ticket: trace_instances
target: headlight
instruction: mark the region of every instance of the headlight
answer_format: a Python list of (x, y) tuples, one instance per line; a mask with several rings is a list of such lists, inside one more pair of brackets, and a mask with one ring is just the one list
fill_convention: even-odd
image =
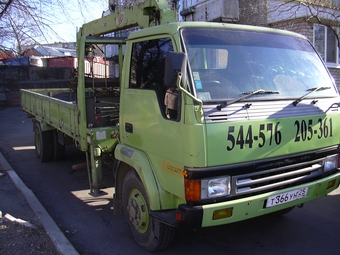
[(338, 154), (330, 156), (329, 156), (325, 158), (324, 163), (324, 172), (326, 172), (332, 170), (336, 168), (338, 168)]
[(230, 176), (224, 176), (226, 177), (221, 177), (210, 179), (202, 179), (201, 184), (201, 199), (205, 199), (219, 197), (226, 196), (230, 194)]

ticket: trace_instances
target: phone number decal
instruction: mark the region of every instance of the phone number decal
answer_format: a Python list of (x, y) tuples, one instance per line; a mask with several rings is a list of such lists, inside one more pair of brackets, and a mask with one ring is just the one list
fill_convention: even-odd
[[(228, 131), (227, 140), (229, 144), (226, 148), (229, 151), (233, 150), (236, 146), (240, 149), (248, 148), (252, 148), (256, 147), (261, 148), (266, 145), (270, 146), (275, 145), (280, 145), (282, 140), (283, 135), (280, 129), (280, 121), (275, 123), (260, 124), (258, 130), (259, 131), (253, 131), (253, 126), (251, 125), (244, 126), (242, 125), (237, 127), (233, 126), (229, 126)], [(316, 123), (312, 119), (306, 120), (297, 120), (294, 122), (295, 134), (294, 142), (308, 141), (314, 138), (321, 139), (333, 136), (333, 123), (332, 118), (327, 118), (323, 119), (319, 118)]]

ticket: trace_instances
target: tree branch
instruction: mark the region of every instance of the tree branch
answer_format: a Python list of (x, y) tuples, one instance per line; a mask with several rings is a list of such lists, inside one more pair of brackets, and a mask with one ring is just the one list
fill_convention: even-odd
[(4, 6), (1, 11), (0, 14), (0, 20), (4, 14), (5, 13), (6, 13), (11, 4), (12, 4), (13, 0), (9, 0), (6, 2), (0, 2), (1, 7), (3, 4)]

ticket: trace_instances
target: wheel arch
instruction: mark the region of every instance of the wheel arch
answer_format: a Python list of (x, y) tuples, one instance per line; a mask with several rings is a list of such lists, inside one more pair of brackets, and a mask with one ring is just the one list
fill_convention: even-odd
[(124, 162), (120, 161), (117, 162), (116, 168), (114, 172), (115, 186), (115, 191), (113, 196), (114, 212), (115, 215), (121, 214), (123, 213), (122, 196), (122, 186), (125, 177), (128, 172), (132, 170), (130, 166)]
[(160, 196), (159, 185), (157, 181), (153, 171), (149, 160), (146, 154), (139, 150), (124, 145), (118, 144), (115, 151), (115, 158), (119, 161), (115, 173), (115, 187), (114, 202), (115, 214), (121, 213), (122, 184), (125, 176), (130, 171), (135, 171), (136, 175), (140, 178), (141, 182), (142, 182), (148, 196), (151, 210), (160, 210), (161, 208)]

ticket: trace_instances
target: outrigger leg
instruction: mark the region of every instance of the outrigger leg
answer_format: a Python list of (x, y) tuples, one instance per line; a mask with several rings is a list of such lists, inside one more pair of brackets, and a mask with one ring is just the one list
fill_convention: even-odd
[(96, 196), (105, 195), (103, 194), (105, 193), (100, 190), (104, 185), (102, 171), (102, 161), (101, 152), (100, 148), (96, 147), (94, 147), (91, 143), (90, 146), (89, 151), (86, 152), (87, 168), (89, 179), (90, 189), (90, 193), (92, 196)]

